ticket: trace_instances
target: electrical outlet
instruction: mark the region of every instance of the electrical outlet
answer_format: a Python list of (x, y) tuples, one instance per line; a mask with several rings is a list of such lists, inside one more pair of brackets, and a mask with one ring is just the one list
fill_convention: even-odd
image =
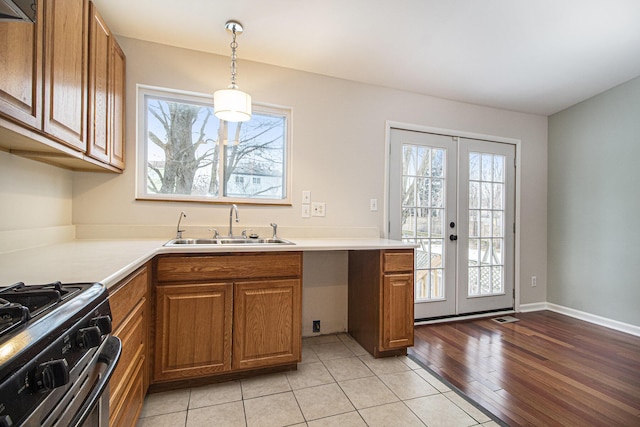
[(324, 217), (326, 212), (325, 207), (325, 203), (323, 202), (313, 202), (311, 205), (312, 216), (319, 217)]
[(312, 326), (312, 331), (315, 333), (319, 333), (321, 329), (320, 324), (320, 320), (314, 320)]
[(378, 209), (378, 200), (376, 199), (370, 199), (370, 211), (377, 211)]
[(535, 276), (531, 276), (531, 285), (532, 287), (536, 287), (537, 285), (537, 277)]
[(308, 204), (303, 204), (302, 207), (302, 217), (305, 218), (309, 218), (310, 216), (310, 205)]
[(308, 190), (303, 190), (302, 193), (302, 203), (305, 204), (310, 204), (311, 202), (311, 192)]

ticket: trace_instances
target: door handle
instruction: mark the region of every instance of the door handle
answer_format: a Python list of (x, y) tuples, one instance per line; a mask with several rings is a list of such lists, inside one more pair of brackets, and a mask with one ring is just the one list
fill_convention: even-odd
[(455, 241), (459, 238), (457, 237), (459, 236), (451, 234), (449, 237), (449, 238), (451, 241)]

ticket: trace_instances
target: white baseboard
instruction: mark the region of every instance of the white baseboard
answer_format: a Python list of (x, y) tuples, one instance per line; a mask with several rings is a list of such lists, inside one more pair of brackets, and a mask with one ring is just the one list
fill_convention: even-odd
[(517, 311), (521, 312), (529, 312), (545, 310), (549, 309), (548, 307), (548, 303), (544, 302), (540, 303), (520, 304)]
[(595, 324), (636, 336), (640, 336), (640, 326), (633, 325), (574, 309), (551, 303), (546, 302), (542, 303), (522, 304), (519, 306), (520, 312), (528, 312), (544, 310), (549, 310)]

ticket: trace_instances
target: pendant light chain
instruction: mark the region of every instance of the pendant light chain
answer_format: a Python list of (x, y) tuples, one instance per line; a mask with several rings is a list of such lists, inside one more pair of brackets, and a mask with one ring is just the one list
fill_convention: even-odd
[(237, 89), (236, 80), (236, 76), (237, 72), (236, 67), (236, 50), (238, 45), (236, 41), (236, 31), (235, 26), (232, 30), (233, 39), (230, 45), (232, 51), (231, 58), (231, 88)]

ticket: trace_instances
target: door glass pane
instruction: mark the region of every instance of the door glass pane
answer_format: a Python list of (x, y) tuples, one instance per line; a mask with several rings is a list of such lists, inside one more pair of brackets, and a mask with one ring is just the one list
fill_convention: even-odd
[(407, 207), (415, 206), (415, 178), (410, 176), (403, 176), (403, 191), (402, 198), (403, 206), (409, 206)]
[(444, 209), (432, 209), (430, 216), (431, 220), (430, 237), (437, 238), (443, 238), (444, 222)]
[(467, 290), (468, 296), (484, 296), (500, 294), (504, 294), (504, 258), (503, 254), (505, 230), (504, 215), (504, 198), (505, 156), (486, 153), (471, 152), (469, 156), (469, 219), (468, 276), (469, 281)]
[(479, 218), (479, 212), (476, 210), (474, 210), (469, 212), (469, 238), (479, 237), (479, 229), (480, 225)]
[(502, 209), (504, 204), (503, 195), (504, 184), (498, 183), (494, 183), (493, 186), (493, 197), (492, 208), (495, 209)]
[(468, 239), (468, 258), (469, 262), (468, 263), (469, 267), (474, 266), (480, 266), (479, 245), (479, 239)]
[(418, 239), (417, 244), (420, 246), (416, 249), (415, 268), (418, 269), (428, 269), (430, 265), (429, 260), (431, 259), (427, 255), (430, 250), (430, 243), (429, 239)]
[(402, 222), (401, 226), (402, 232), (402, 238), (416, 237), (416, 222), (415, 220), (416, 216), (414, 208), (403, 208), (402, 215)]
[(419, 145), (403, 144), (402, 211), (402, 237), (404, 241), (417, 243), (415, 266), (416, 267), (415, 296), (416, 301), (440, 300), (444, 298), (444, 260), (443, 256), (445, 225), (444, 207), (446, 150), (442, 148), (430, 147)]
[(428, 179), (417, 178), (417, 199), (416, 204), (417, 206), (426, 207), (430, 206), (430, 195), (431, 191), (430, 190), (431, 180), (427, 178)]
[(431, 182), (431, 206), (440, 208), (444, 207), (444, 179), (432, 179)]
[(469, 160), (469, 176), (470, 180), (476, 181), (480, 181), (480, 153), (470, 153)]
[(475, 296), (480, 295), (478, 283), (478, 276), (479, 268), (475, 268), (470, 267), (468, 270), (468, 277), (469, 295), (471, 296)]

